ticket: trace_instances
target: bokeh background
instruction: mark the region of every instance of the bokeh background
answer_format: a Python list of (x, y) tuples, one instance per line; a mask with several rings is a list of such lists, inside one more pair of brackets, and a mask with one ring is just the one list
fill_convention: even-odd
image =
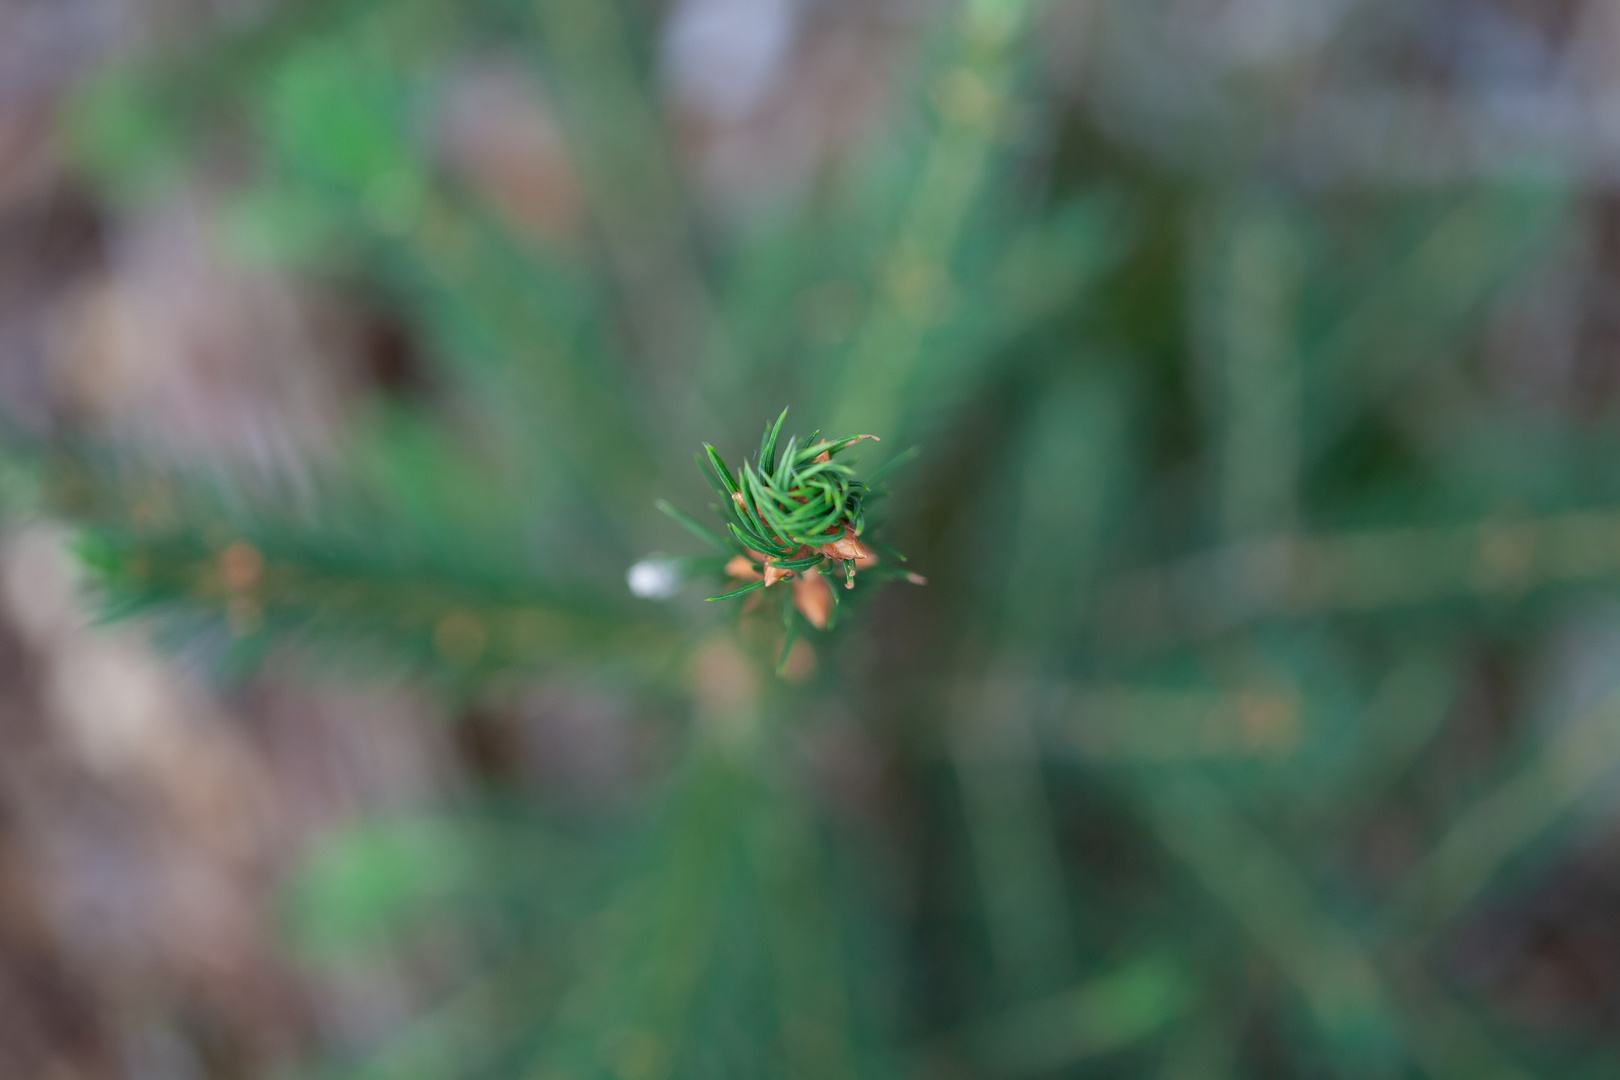
[[(1620, 1074), (1620, 6), (1596, 0), (7, 0), (0, 1), (0, 1076), (60, 1080), (834, 1077), (1601, 1079)], [(652, 507), (661, 496), (702, 517), (710, 500), (692, 456), (708, 440), (736, 465), (785, 403), (790, 431), (881, 434), (851, 453), (867, 469), (914, 445), (877, 526), (930, 583), (859, 588), (832, 633), (810, 635), (777, 679), (778, 623), (705, 602), (718, 578), (635, 596), (625, 572), (647, 555), (693, 556), (702, 545)]]

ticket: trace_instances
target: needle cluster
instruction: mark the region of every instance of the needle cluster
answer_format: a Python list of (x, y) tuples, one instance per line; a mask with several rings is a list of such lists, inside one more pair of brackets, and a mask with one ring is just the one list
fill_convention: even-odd
[(881, 568), (881, 576), (901, 576), (921, 585), (921, 576), (890, 569), (906, 559), (898, 552), (866, 539), (866, 510), (886, 493), (876, 482), (911, 455), (904, 454), (862, 479), (852, 466), (836, 458), (843, 451), (876, 435), (852, 435), (823, 440), (818, 430), (803, 440), (791, 435), (783, 443), (781, 435), (787, 409), (764, 432), (757, 455), (734, 474), (715, 447), (705, 444), (699, 465), (721, 500), (714, 508), (724, 522), (725, 534), (720, 537), (662, 501), (659, 508), (699, 535), (718, 544), (733, 555), (725, 565), (726, 576), (741, 586), (708, 599), (726, 600), (792, 580), (796, 608), (818, 629), (826, 627), (835, 603), (824, 577), (841, 576), (846, 589), (854, 589), (857, 573)]

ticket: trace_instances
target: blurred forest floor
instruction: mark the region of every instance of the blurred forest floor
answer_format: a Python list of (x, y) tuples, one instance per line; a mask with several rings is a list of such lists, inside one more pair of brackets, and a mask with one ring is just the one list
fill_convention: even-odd
[[(410, 681), (353, 689), (331, 682), (311, 687), (268, 670), (223, 694), (189, 658), (164, 653), (140, 629), (92, 627), (67, 531), (44, 520), (12, 521), (1, 558), (5, 609), (0, 664), (0, 1076), (51, 1080), (265, 1076), (306, 1058), (328, 1028), (383, 1031), (415, 1008), (409, 971), (358, 984), (330, 983), (288, 964), (278, 938), (277, 893), (291, 864), (327, 829), (384, 810), (408, 811), (452, 791), (493, 753), (465, 728), (454, 738)], [(320, 447), (365, 387), (411, 377), (409, 348), (396, 327), (339, 299), (305, 294), (278, 276), (236, 269), (211, 249), (202, 216), (215, 180), (206, 173), (156, 207), (125, 215), (101, 202), (67, 162), (59, 122), (66, 99), (103, 65), (142, 52), (195, 44), (264, 14), (266, 5), (132, 0), (6, 0), (0, 7), (0, 389), (7, 427), (35, 434), (68, 425), (152, 436), (179, 458), (282, 462)], [(611, 743), (576, 738), (583, 724), (614, 725), (616, 704), (553, 688), (530, 691), (521, 705), (544, 771), (573, 755), (581, 785), (609, 779), (621, 767)], [(520, 153), (530, 116), (513, 117)]]

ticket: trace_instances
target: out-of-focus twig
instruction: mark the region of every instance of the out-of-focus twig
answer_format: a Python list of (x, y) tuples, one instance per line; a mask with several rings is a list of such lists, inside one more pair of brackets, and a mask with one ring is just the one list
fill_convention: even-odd
[(844, 393), (834, 408), (832, 430), (896, 431), (907, 386), (917, 369), (929, 330), (938, 323), (951, 291), (949, 265), (966, 218), (982, 188), (994, 142), (1009, 105), (1013, 46), (1034, 5), (1033, 0), (981, 0), (964, 5), (958, 23), (960, 59), (939, 74), (931, 86), (938, 106), (938, 126), (895, 238), (877, 264), (873, 298), (845, 359)]
[(1425, 1073), (1437, 1080), (1523, 1080), (1529, 1075), (1482, 1037), (1466, 1013), (1412, 981), (1392, 979), (1360, 938), (1326, 911), (1303, 875), (1258, 827), (1246, 822), (1217, 786), (1190, 774), (1141, 785), (1139, 798), (1148, 821), (1166, 848), (1179, 858), (1240, 923), (1266, 957), (1297, 986), (1325, 1032), (1343, 1047), (1344, 1060), (1388, 1054), (1397, 1039), (1406, 1044)]
[(1430, 929), (1457, 915), (1480, 893), (1508, 861), (1553, 826), (1620, 765), (1620, 694), (1614, 694), (1561, 731), (1515, 774), (1460, 811), (1427, 856), (1414, 870), (1396, 897), (1394, 913), (1406, 929)]
[(918, 1075), (933, 1075), (926, 1062), (934, 1057), (958, 1060), (966, 1055), (995, 1076), (1036, 1076), (1098, 1056), (1116, 1052), (1154, 1037), (1183, 1015), (1188, 1007), (1190, 972), (1171, 956), (1151, 954), (1140, 956), (1064, 990), (1007, 1011), (926, 1050)]
[(1333, 614), (1368, 613), (1439, 602), (1512, 599), (1534, 589), (1620, 577), (1620, 511), (1590, 511), (1538, 518), (1503, 518), (1458, 526), (1384, 529), (1310, 535), (1283, 534), (1247, 541), (1121, 577), (1103, 587), (1098, 622), (1110, 628), (1110, 643), (1146, 648), (1199, 639), (1270, 620), (1311, 618)]
[(548, 56), (557, 75), (569, 144), (580, 160), (590, 193), (588, 202), (625, 298), (645, 376), (665, 389), (654, 397), (666, 408), (644, 420), (675, 442), (689, 441), (702, 432), (682, 430), (676, 418), (698, 419), (694, 374), (705, 352), (729, 353), (725, 331), (691, 246), (693, 231), (668, 135), (634, 69), (624, 17), (613, 0), (546, 0), (534, 6), (549, 41)]

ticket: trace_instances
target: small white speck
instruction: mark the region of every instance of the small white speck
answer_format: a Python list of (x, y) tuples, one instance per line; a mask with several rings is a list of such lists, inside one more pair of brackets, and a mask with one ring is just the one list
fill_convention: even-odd
[(675, 596), (682, 583), (678, 560), (653, 556), (638, 562), (629, 568), (626, 576), (630, 591), (637, 597), (653, 600), (665, 600)]

